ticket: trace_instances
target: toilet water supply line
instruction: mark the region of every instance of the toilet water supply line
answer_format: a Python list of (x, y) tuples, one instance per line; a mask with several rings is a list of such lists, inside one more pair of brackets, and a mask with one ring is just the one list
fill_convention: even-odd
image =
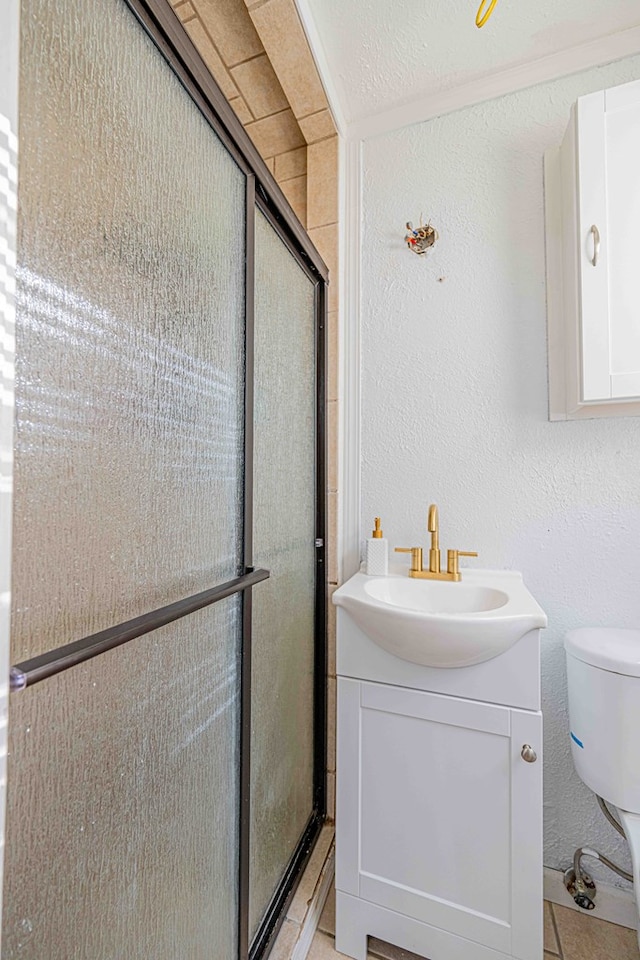
[(576, 876), (576, 884), (578, 884), (582, 878), (582, 874), (580, 868), (580, 857), (585, 856), (594, 858), (604, 863), (610, 869), (633, 884), (633, 878), (631, 874), (615, 864), (606, 856), (591, 848), (584, 847), (577, 849), (574, 855), (574, 868)]
[(620, 835), (625, 836), (623, 828), (610, 811), (605, 802), (600, 796), (596, 794), (597, 801), (602, 811), (606, 818), (617, 831)]
[[(594, 887), (592, 880), (589, 884), (585, 883), (585, 878), (581, 869), (581, 858), (586, 855), (602, 862), (610, 869), (629, 882), (633, 883), (633, 876), (604, 855), (589, 847), (581, 847), (575, 851), (573, 864), (574, 868), (575, 885), (576, 893), (574, 897), (578, 905), (586, 909), (593, 909), (595, 905), (588, 893), (589, 886), (593, 891)], [(602, 798), (596, 794), (599, 806), (609, 823), (624, 837), (624, 830), (611, 812)]]

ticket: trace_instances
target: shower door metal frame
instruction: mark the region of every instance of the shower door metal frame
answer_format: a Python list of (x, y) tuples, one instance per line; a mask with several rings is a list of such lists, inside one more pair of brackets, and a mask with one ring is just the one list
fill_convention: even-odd
[[(315, 587), (313, 803), (312, 814), (252, 943), (248, 943), (249, 927), (249, 817), (250, 783), (249, 740), (242, 756), (247, 765), (247, 778), (241, 781), (247, 789), (245, 815), (241, 823), (241, 832), (245, 831), (244, 849), (247, 863), (241, 863), (241, 936), (246, 938), (246, 954), (240, 949), (241, 960), (260, 960), (284, 919), (285, 910), (295, 891), (295, 885), (310, 855), (326, 815), (326, 519), (325, 511), (326, 491), (326, 355), (325, 351), (327, 302), (325, 278), (319, 278), (312, 263), (300, 255), (296, 237), (283, 230), (281, 216), (260, 184), (251, 213), (252, 244), (247, 246), (247, 259), (253, 276), (255, 259), (255, 210), (259, 209), (315, 286), (314, 307), (315, 316), (316, 392), (316, 507), (315, 530), (316, 554)], [(245, 547), (252, 557), (252, 526), (245, 530)], [(249, 650), (247, 673), (243, 678), (243, 689), (250, 692), (251, 687)], [(248, 705), (247, 734), (250, 735), (250, 702)], [(251, 334), (253, 330), (254, 310), (251, 305)], [(247, 283), (253, 293), (256, 286)], [(254, 379), (247, 374), (247, 384)], [(281, 195), (289, 210), (288, 201)], [(253, 365), (253, 349), (250, 354)]]
[[(11, 668), (14, 690), (36, 683), (233, 593), (242, 592), (243, 613), (240, 694), (240, 786), (238, 887), (239, 893), (238, 960), (260, 960), (280, 927), (298, 878), (312, 850), (326, 814), (326, 696), (325, 687), (326, 665), (326, 421), (325, 417), (327, 281), (329, 272), (276, 182), (179, 21), (166, 0), (123, 0), (167, 61), (189, 95), (246, 177), (245, 350), (245, 394), (244, 398), (245, 456), (243, 520), (243, 573), (234, 580), (51, 651)], [(315, 525), (316, 548), (315, 597), (313, 805), (309, 820), (252, 943), (249, 938), (251, 738), (251, 637), (252, 587), (268, 577), (268, 572), (253, 568), (253, 434), (255, 282), (255, 211), (259, 208), (315, 287), (316, 428)]]

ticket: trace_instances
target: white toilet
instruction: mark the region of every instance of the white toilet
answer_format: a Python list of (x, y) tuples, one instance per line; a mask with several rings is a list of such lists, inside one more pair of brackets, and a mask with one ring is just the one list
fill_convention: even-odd
[(567, 663), (571, 748), (574, 764), (579, 776), (590, 789), (615, 807), (631, 851), (636, 901), (640, 915), (640, 630), (600, 628), (584, 628), (569, 632), (565, 639)]

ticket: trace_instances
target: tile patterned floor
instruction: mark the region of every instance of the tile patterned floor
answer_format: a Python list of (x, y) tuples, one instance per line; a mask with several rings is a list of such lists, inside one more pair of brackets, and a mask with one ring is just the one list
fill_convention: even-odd
[[(640, 960), (637, 935), (635, 931), (594, 918), (586, 914), (545, 901), (544, 908), (544, 960), (619, 960)], [(338, 960), (345, 956), (335, 951), (334, 941), (335, 921), (335, 893), (332, 887), (307, 960)], [(369, 940), (370, 960), (423, 960), (414, 954), (375, 940)]]

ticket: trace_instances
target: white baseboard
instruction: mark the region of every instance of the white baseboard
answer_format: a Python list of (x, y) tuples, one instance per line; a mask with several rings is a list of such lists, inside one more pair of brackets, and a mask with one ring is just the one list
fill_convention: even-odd
[(544, 898), (554, 903), (606, 921), (633, 929), (638, 927), (638, 912), (633, 891), (621, 889), (612, 885), (597, 881), (597, 896), (595, 900), (595, 909), (591, 911), (586, 911), (578, 907), (564, 886), (563, 872), (545, 867), (544, 872)]
[(335, 874), (335, 853), (332, 849), (324, 865), (319, 884), (316, 889), (316, 893), (305, 917), (301, 932), (291, 955), (291, 960), (306, 960), (324, 908)]

